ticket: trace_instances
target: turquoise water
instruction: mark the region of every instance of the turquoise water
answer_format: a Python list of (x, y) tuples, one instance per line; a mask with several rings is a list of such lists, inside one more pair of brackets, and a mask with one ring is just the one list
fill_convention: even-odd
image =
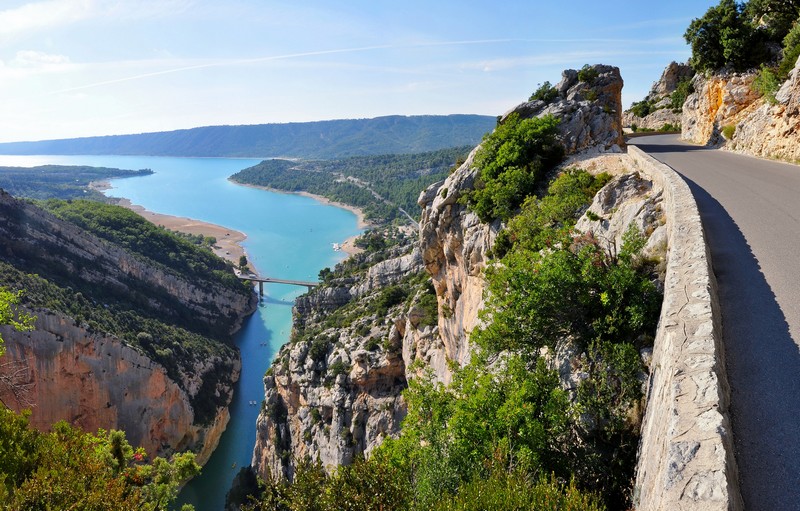
[[(281, 194), (240, 186), (227, 181), (228, 176), (259, 161), (250, 159), (184, 158), (123, 156), (0, 156), (0, 165), (31, 166), (45, 164), (65, 164), (102, 166), (131, 169), (151, 168), (155, 173), (149, 176), (114, 180), (108, 194), (126, 198), (152, 211), (193, 218), (225, 226), (248, 234), (244, 246), (251, 261), (261, 274), (286, 279), (315, 281), (320, 269), (331, 266), (343, 258), (343, 253), (332, 251), (332, 243), (339, 243), (359, 232), (354, 213), (297, 195)], [(189, 483), (181, 493), (181, 503), (193, 503), (198, 511), (217, 511), (223, 508), (225, 495), (233, 478), (242, 466), (250, 465), (255, 438), (255, 423), (264, 394), (262, 377), (279, 347), (287, 341), (291, 326), (291, 309), (294, 300), (305, 288), (269, 283), (265, 288), (266, 296), (255, 314), (248, 319), (235, 339), (242, 355), (242, 372), (231, 407), (231, 420), (217, 448), (200, 476)]]

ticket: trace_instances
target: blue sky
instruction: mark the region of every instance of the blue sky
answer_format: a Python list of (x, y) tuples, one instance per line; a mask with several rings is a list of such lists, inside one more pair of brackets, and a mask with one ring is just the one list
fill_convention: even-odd
[(463, 0), (459, 1), (309, 0), (280, 1), (266, 0), (2, 0), (0, 8), (0, 142), (169, 130), (206, 125), (305, 121), (390, 115), (471, 113), (498, 115), (524, 100), (543, 81), (557, 82), (564, 68), (578, 68), (587, 62), (619, 65), (625, 82), (623, 103), (641, 99), (669, 61), (685, 61), (690, 53), (681, 35), (692, 18), (701, 16), (716, 0), (679, 0), (670, 2), (597, 0), (545, 1)]

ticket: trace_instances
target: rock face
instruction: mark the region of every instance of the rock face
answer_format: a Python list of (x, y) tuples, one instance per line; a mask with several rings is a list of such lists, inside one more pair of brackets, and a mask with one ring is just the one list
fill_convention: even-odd
[[(3, 241), (0, 263), (6, 275), (40, 274), (43, 279), (30, 281), (37, 287), (29, 290), (36, 307), (26, 306), (38, 319), (33, 333), (4, 332), (7, 349), (0, 372), (1, 376), (12, 379), (27, 391), (16, 396), (4, 389), (3, 402), (16, 410), (32, 406), (31, 423), (44, 428), (61, 419), (88, 429), (124, 429), (132, 443), (142, 445), (152, 456), (190, 448), (199, 453), (201, 462), (210, 454), (228, 420), (227, 405), (231, 399), (233, 383), (238, 379), (240, 364), (236, 350), (222, 341), (207, 340), (213, 351), (200, 355), (182, 348), (180, 361), (167, 356), (173, 367), (169, 369), (147, 357), (144, 349), (103, 331), (102, 325), (70, 314), (70, 302), (84, 302), (87, 307), (121, 307), (118, 297), (127, 297), (143, 310), (159, 310), (165, 316), (195, 324), (195, 328), (230, 335), (255, 305), (254, 293), (199, 278), (191, 279), (141, 258), (119, 246), (99, 238), (36, 207), (0, 192), (0, 237)], [(68, 277), (69, 283), (83, 289), (86, 296), (67, 287), (69, 298), (52, 301), (60, 279)], [(94, 292), (110, 301), (104, 304), (92, 298)], [(124, 311), (119, 309), (117, 321), (126, 321)], [(178, 358), (178, 346), (172, 346)]]
[(678, 126), (681, 122), (681, 111), (673, 111), (671, 95), (676, 90), (679, 83), (684, 80), (691, 79), (695, 73), (689, 65), (678, 63), (673, 61), (666, 67), (659, 80), (654, 83), (650, 91), (643, 100), (653, 105), (654, 111), (644, 117), (639, 117), (629, 110), (624, 112), (622, 122), (624, 126), (629, 127), (635, 125), (639, 128), (658, 130), (668, 124)]
[(623, 82), (618, 68), (604, 65), (594, 65), (589, 68), (589, 73), (596, 75), (585, 81), (580, 79), (587, 71), (565, 70), (562, 74), (562, 79), (556, 87), (559, 96), (552, 102), (538, 100), (522, 103), (501, 117), (501, 123), (510, 113), (516, 113), (522, 118), (540, 117), (550, 114), (562, 120), (559, 126), (562, 142), (568, 155), (594, 147), (599, 147), (607, 150), (624, 146), (621, 118), (622, 107), (621, 96)]
[(706, 78), (698, 74), (693, 81), (695, 92), (689, 96), (684, 104), (681, 120), (682, 130), (682, 138), (704, 145), (715, 145), (723, 142), (722, 131), (725, 126), (735, 125), (748, 115), (754, 107), (760, 96), (750, 88), (755, 76), (751, 74), (716, 75)]
[[(398, 288), (417, 290), (408, 280), (421, 274), (422, 266), (419, 252), (410, 239), (387, 252), (367, 257), (374, 262), (365, 272), (337, 279), (298, 299), (294, 312), (293, 340), (282, 347), (265, 379), (265, 400), (257, 422), (257, 436), (252, 465), (261, 478), (280, 475), (292, 478), (296, 461), (308, 456), (321, 461), (326, 468), (350, 463), (357, 454), (368, 453), (388, 436), (395, 435), (407, 410), (400, 393), (407, 387), (406, 367), (409, 361), (405, 356), (407, 347), (433, 335), (435, 327), (421, 324), (422, 313), (414, 306), (417, 296), (410, 294), (411, 306), (405, 301), (388, 306), (387, 310), (375, 310), (374, 303), (387, 295), (385, 289)], [(347, 319), (334, 324), (330, 319), (332, 314), (342, 314)]]
[[(469, 361), (469, 334), (478, 324), (478, 314), (483, 304), (484, 281), (482, 273), (487, 261), (487, 252), (491, 249), (500, 226), (498, 222), (489, 225), (481, 223), (478, 217), (457, 200), (473, 189), (478, 170), (473, 165), (475, 150), (465, 163), (442, 183), (434, 184), (421, 194), (419, 202), (423, 209), (420, 225), (420, 247), (424, 264), (432, 278), (439, 304), (439, 335), (442, 343), (427, 346), (417, 354), (431, 367), (436, 378), (448, 383), (452, 377), (448, 362), (453, 361), (462, 366)], [(623, 143), (621, 124), (621, 91), (623, 83), (617, 67), (597, 65), (592, 67), (598, 76), (590, 82), (580, 81), (576, 70), (565, 70), (561, 81), (556, 87), (559, 97), (553, 102), (535, 101), (523, 103), (505, 114), (501, 121), (513, 112), (525, 118), (551, 114), (561, 119), (559, 126), (567, 154), (593, 150), (617, 152)]]
[(776, 104), (773, 105), (763, 100), (756, 103), (754, 108), (748, 109), (736, 125), (736, 129), (732, 138), (726, 145), (727, 149), (763, 157), (776, 158), (794, 162), (800, 161), (800, 115), (800, 68), (797, 64), (775, 96)]
[[(3, 376), (13, 376), (15, 385), (23, 389), (22, 394), (14, 394), (6, 387), (0, 387), (0, 399), (11, 408), (18, 410), (32, 406), (31, 424), (38, 429), (47, 430), (56, 422), (64, 420), (86, 431), (114, 428), (124, 430), (131, 444), (145, 448), (150, 456), (191, 449), (197, 451), (199, 462), (204, 463), (215, 447), (229, 419), (227, 409), (222, 409), (212, 424), (206, 426), (195, 424), (195, 415), (187, 392), (170, 379), (163, 367), (115, 338), (86, 330), (64, 315), (36, 311), (37, 318), (34, 331), (22, 334), (3, 326), (0, 333), (7, 341), (7, 351), (1, 363)], [(234, 365), (233, 380), (238, 379), (238, 360)], [(229, 387), (219, 390), (229, 393), (233, 390)], [(210, 366), (222, 361), (209, 361)]]

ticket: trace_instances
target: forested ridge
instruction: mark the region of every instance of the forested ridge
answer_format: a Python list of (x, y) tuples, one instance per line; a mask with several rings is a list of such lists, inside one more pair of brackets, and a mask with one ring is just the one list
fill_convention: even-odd
[(467, 156), (470, 148), (466, 146), (416, 154), (390, 154), (327, 160), (296, 161), (281, 159), (266, 160), (255, 166), (245, 169), (230, 177), (234, 182), (267, 187), (283, 191), (296, 192), (305, 191), (363, 209), (368, 219), (380, 223), (404, 216), (397, 208), (401, 208), (415, 219), (419, 218), (420, 211), (417, 201), (420, 192), (431, 184), (444, 179), (455, 166)]
[(130, 155), (217, 157), (256, 157), (337, 158), (359, 155), (423, 152), (464, 145), (475, 145), (483, 135), (494, 127), (496, 119), (490, 116), (470, 115), (451, 115), (443, 116), (424, 115), (420, 116), (388, 116), (369, 119), (336, 120), (298, 123), (227, 126), (212, 126), (164, 132), (28, 142), (0, 143), (0, 154), (65, 154), (97, 155), (101, 154)]
[(108, 200), (103, 194), (89, 187), (91, 182), (114, 178), (142, 176), (152, 174), (151, 169), (133, 170), (101, 167), (54, 165), (43, 165), (34, 167), (20, 167), (0, 166), (0, 188), (18, 197), (24, 197), (36, 199), (79, 199)]

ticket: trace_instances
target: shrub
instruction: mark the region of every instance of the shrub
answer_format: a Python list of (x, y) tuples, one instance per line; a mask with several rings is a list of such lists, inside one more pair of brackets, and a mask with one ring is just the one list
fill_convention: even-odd
[(590, 64), (585, 64), (578, 72), (577, 76), (579, 81), (582, 82), (587, 83), (591, 85), (597, 79), (599, 75), (599, 71), (595, 68), (589, 65)]
[(642, 118), (647, 116), (652, 110), (652, 104), (646, 100), (643, 100), (639, 102), (635, 102), (631, 105), (630, 110), (635, 116)]
[(466, 202), (482, 221), (487, 222), (496, 218), (509, 219), (527, 196), (532, 193), (539, 179), (549, 170), (561, 161), (564, 151), (557, 139), (558, 119), (549, 115), (544, 117), (521, 120), (517, 114), (511, 114), (495, 131), (484, 138), (481, 148), (475, 157), (475, 164), (480, 170), (475, 189), (464, 197)]
[(541, 100), (546, 103), (550, 103), (554, 101), (558, 98), (558, 90), (548, 81), (546, 81), (538, 87), (534, 93), (530, 96), (529, 101)]
[(762, 66), (752, 83), (753, 90), (757, 92), (766, 99), (766, 101), (773, 105), (777, 103), (775, 95), (781, 85), (778, 77), (775, 71), (771, 68), (762, 65)]
[(727, 125), (723, 127), (722, 133), (723, 137), (727, 140), (731, 140), (733, 137), (735, 133), (736, 127), (735, 125)]
[(688, 96), (694, 92), (694, 87), (691, 78), (685, 77), (680, 80), (670, 97), (671, 103), (671, 108), (674, 110), (681, 110)]
[(779, 78), (782, 80), (786, 79), (800, 57), (800, 23), (795, 23), (787, 34), (783, 40), (783, 56), (778, 69)]
[(335, 361), (328, 369), (328, 374), (334, 378), (341, 374), (347, 374), (348, 368), (345, 363), (340, 360)]
[(676, 124), (666, 123), (665, 124), (661, 126), (658, 130), (660, 132), (673, 132), (680, 131), (681, 129), (680, 125)]

